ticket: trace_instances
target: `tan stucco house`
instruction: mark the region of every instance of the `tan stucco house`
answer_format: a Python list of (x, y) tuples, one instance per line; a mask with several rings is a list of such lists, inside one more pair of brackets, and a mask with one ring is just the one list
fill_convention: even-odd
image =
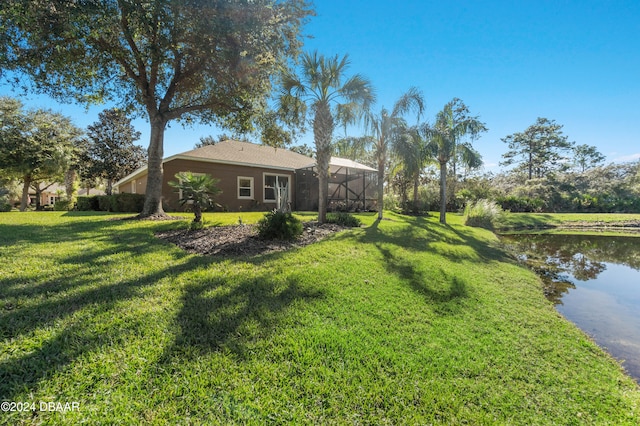
[[(227, 140), (168, 157), (162, 162), (164, 171), (162, 188), (164, 208), (168, 211), (180, 210), (179, 195), (167, 182), (174, 180), (177, 173), (189, 171), (195, 174), (208, 174), (218, 179), (222, 193), (216, 199), (216, 203), (229, 211), (271, 210), (276, 207), (276, 188), (288, 187), (288, 199), (293, 210), (317, 210), (318, 193), (314, 159), (298, 153), (284, 149), (231, 140)], [(375, 170), (369, 167), (353, 161), (333, 157), (331, 163), (331, 174), (329, 197), (329, 208), (342, 209), (375, 209)], [(147, 167), (142, 167), (114, 184), (114, 191), (121, 193), (145, 194), (147, 179)]]

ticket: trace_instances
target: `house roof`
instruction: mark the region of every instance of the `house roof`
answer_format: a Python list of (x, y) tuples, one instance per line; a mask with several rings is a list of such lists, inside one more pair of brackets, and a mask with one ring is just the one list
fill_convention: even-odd
[[(182, 153), (166, 158), (163, 163), (176, 159), (200, 161), (239, 165), (254, 167), (264, 167), (285, 170), (293, 170), (315, 166), (315, 161), (307, 156), (282, 148), (277, 148), (245, 142), (226, 140)], [(336, 157), (332, 157), (330, 164), (332, 172), (335, 168), (346, 167), (354, 169), (374, 171), (376, 170), (351, 160)], [(118, 186), (131, 179), (143, 175), (148, 168), (144, 166), (115, 183), (114, 186)]]
[(179, 154), (180, 158), (188, 157), (195, 159), (214, 160), (225, 163), (288, 169), (294, 170), (303, 167), (309, 163), (310, 158), (301, 154), (281, 148), (277, 148), (245, 142), (227, 140), (215, 144), (206, 146)]

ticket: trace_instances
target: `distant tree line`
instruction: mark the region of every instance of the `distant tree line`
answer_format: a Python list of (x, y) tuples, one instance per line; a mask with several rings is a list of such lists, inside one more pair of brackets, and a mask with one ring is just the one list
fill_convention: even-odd
[(113, 183), (145, 164), (146, 154), (142, 148), (134, 144), (141, 134), (132, 127), (130, 119), (121, 110), (113, 109), (103, 111), (99, 116), (99, 120), (91, 125), (84, 131), (73, 124), (69, 118), (45, 109), (25, 110), (21, 102), (13, 98), (3, 97), (0, 102), (0, 186), (4, 188), (3, 205), (10, 204), (11, 188), (19, 187), (20, 211), (28, 208), (30, 190), (35, 192), (35, 208), (40, 210), (40, 194), (57, 182), (65, 186), (64, 201), (73, 204), (78, 187), (93, 188), (104, 186), (106, 193), (110, 196)]

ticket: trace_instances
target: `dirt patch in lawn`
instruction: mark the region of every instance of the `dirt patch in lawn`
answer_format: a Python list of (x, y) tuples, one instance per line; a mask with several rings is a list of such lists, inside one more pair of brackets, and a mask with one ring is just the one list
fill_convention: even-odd
[(162, 232), (155, 234), (160, 238), (174, 244), (191, 253), (216, 256), (253, 256), (292, 249), (292, 248), (305, 246), (319, 241), (331, 234), (348, 228), (333, 224), (319, 224), (315, 222), (305, 222), (303, 226), (303, 235), (294, 241), (264, 240), (259, 238), (256, 227), (252, 225), (242, 225), (213, 227), (200, 230), (193, 230), (183, 229)]

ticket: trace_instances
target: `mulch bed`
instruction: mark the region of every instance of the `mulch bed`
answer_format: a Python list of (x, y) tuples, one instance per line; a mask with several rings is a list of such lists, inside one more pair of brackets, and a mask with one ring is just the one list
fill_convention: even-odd
[(265, 240), (259, 238), (255, 225), (240, 225), (212, 227), (200, 230), (181, 229), (162, 232), (155, 234), (160, 238), (174, 244), (191, 253), (213, 256), (255, 256), (305, 246), (321, 240), (327, 236), (347, 228), (334, 224), (319, 224), (315, 222), (304, 222), (302, 236), (293, 241)]

